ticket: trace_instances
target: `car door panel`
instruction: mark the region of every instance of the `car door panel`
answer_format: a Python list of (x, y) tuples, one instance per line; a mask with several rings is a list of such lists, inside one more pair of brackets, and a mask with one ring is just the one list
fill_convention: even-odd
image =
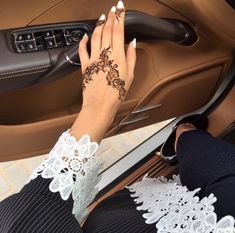
[[(209, 35), (200, 21), (199, 26), (190, 20), (190, 15), (183, 16), (173, 3), (149, 0), (143, 1), (126, 0), (125, 4), (128, 9), (141, 11), (157, 17), (181, 20), (190, 24), (198, 34), (198, 39), (196, 43), (190, 46), (184, 46), (168, 41), (153, 39), (139, 42), (137, 50), (138, 57), (136, 67), (135, 78), (125, 101), (121, 106), (112, 125), (107, 133), (106, 137), (142, 127), (193, 111), (201, 107), (209, 101), (218, 87), (230, 66), (232, 61), (232, 50), (226, 43), (226, 37), (220, 45)], [(70, 127), (80, 110), (82, 102), (81, 71), (75, 67), (61, 79), (38, 86), (30, 87), (0, 95), (0, 145), (2, 149), (0, 153), (0, 160), (4, 161), (28, 157), (48, 152), (58, 137), (60, 133)], [(26, 15), (18, 21), (16, 14), (8, 21), (12, 7), (6, 3), (0, 11), (7, 12), (4, 22), (0, 22), (0, 29), (22, 28), (27, 30), (27, 26), (64, 23), (98, 18), (101, 13), (108, 11), (111, 6), (111, 1), (105, 0), (101, 4), (97, 1), (83, 1), (67, 0), (63, 1), (37, 2), (34, 6), (30, 6), (32, 12), (27, 12), (27, 7), (23, 7), (21, 13)], [(17, 55), (23, 57), (23, 67), (33, 68), (42, 67), (35, 70), (42, 74), (53, 66), (53, 56), (57, 56), (57, 51), (47, 51), (41, 52), (35, 52)], [(19, 78), (24, 79), (27, 85), (28, 69), (24, 74), (21, 70), (12, 82), (16, 83)], [(5, 77), (5, 73), (9, 72), (8, 67), (10, 63), (2, 58), (0, 66), (4, 69), (2, 77)], [(17, 72), (17, 56), (10, 59)], [(36, 79), (41, 78), (33, 73), (30, 77)], [(29, 1), (22, 1), (20, 5), (27, 5)], [(191, 4), (195, 2), (190, 0)]]
[(210, 100), (214, 93), (217, 87), (221, 80), (222, 75), (226, 69), (227, 70), (223, 63), (221, 63), (213, 67), (202, 70), (198, 70), (189, 74), (181, 76), (178, 76), (173, 79), (169, 81), (165, 80), (159, 83), (150, 90), (142, 99), (138, 104), (136, 108), (133, 112), (137, 109), (142, 107), (151, 106), (159, 106), (151, 110), (142, 112), (137, 114), (130, 114), (129, 119), (125, 119), (124, 122), (131, 119), (132, 117), (137, 118), (143, 119), (142, 121), (136, 122), (124, 126), (119, 129), (119, 133), (126, 132), (133, 129), (133, 127), (139, 128), (148, 125), (178, 116), (184, 114), (188, 113), (200, 108), (204, 105)]
[(24, 0), (20, 1), (14, 0), (9, 1), (5, 0), (1, 0), (1, 9), (0, 14), (2, 19), (0, 23), (0, 27), (1, 29), (5, 29), (23, 27), (29, 26), (36, 19), (52, 9), (61, 3), (65, 1), (63, 0), (46, 0), (36, 1)]

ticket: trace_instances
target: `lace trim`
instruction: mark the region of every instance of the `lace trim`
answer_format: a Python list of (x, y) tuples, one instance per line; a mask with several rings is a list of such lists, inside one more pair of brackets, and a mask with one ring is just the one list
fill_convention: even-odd
[(212, 194), (207, 197), (204, 197), (201, 201), (195, 194), (201, 189), (197, 189), (193, 191), (189, 191), (187, 188), (182, 186), (180, 182), (179, 176), (173, 176), (173, 179), (168, 180), (164, 177), (156, 178), (148, 178), (145, 176), (143, 180), (127, 187), (131, 193), (132, 191), (131, 197), (133, 197), (136, 204), (142, 204), (136, 208), (139, 210), (144, 210), (149, 212), (142, 215), (144, 216), (146, 224), (151, 224), (155, 223), (156, 225), (157, 232), (162, 233), (229, 233), (235, 233), (234, 225), (235, 221), (232, 216), (226, 216), (217, 222), (217, 216), (214, 210), (213, 203), (216, 203), (216, 197)]
[(98, 148), (98, 143), (90, 141), (90, 137), (87, 135), (82, 136), (78, 142), (75, 137), (71, 136), (68, 130), (62, 134), (52, 150), (50, 151), (49, 155), (37, 168), (30, 177), (29, 181), (34, 179), (40, 176), (46, 179), (52, 179), (49, 186), (50, 192), (59, 192), (62, 199), (67, 201), (71, 194), (74, 201), (73, 213), (80, 223), (82, 222), (87, 213), (87, 206), (91, 203), (98, 191), (96, 186), (100, 179), (98, 175), (101, 165), (94, 155)]

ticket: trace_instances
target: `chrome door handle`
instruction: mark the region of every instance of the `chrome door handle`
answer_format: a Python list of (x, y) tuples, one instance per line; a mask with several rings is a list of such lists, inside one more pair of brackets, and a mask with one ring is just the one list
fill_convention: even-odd
[(161, 104), (156, 104), (158, 105), (146, 106), (140, 107), (135, 110), (132, 112), (130, 113), (133, 114), (142, 113), (143, 112), (157, 108), (161, 106)]
[(129, 125), (135, 123), (142, 121), (149, 118), (149, 116), (142, 116), (144, 117), (133, 118), (131, 119), (120, 123), (119, 126)]

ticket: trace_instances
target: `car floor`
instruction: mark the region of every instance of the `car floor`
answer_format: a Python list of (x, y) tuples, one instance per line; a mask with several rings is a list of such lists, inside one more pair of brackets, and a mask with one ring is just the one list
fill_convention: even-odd
[[(112, 137), (105, 139), (102, 141), (97, 154), (102, 161), (104, 161), (103, 169), (105, 169), (122, 157), (127, 153), (159, 130), (172, 120), (162, 122), (142, 128), (122, 134)], [(34, 157), (20, 160), (5, 162), (0, 163), (0, 201), (14, 193), (18, 192), (22, 188), (24, 184), (28, 179), (33, 170), (34, 170), (47, 155), (42, 155)]]

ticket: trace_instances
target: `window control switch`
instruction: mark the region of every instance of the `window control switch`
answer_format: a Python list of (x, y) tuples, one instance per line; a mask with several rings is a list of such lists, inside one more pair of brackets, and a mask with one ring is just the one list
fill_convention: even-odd
[(18, 51), (21, 52), (25, 52), (27, 49), (26, 44), (23, 42), (19, 43), (17, 43), (16, 46)]
[(25, 40), (31, 40), (35, 37), (33, 37), (33, 33), (27, 33), (29, 34), (25, 34), (24, 38), (25, 36)]
[(46, 47), (49, 48), (55, 48), (56, 46), (54, 38), (53, 39), (47, 40), (46, 43)]
[(68, 46), (73, 45), (81, 40), (84, 34), (89, 32), (90, 28), (89, 24), (82, 22), (84, 23), (78, 22), (80, 23), (73, 23), (59, 24), (48, 26), (50, 25), (42, 26), (33, 26), (28, 28), (20, 29), (11, 32), (12, 37), (14, 45), (16, 52), (21, 53), (35, 51), (43, 51), (48, 49), (65, 47)]
[(28, 42), (30, 43), (26, 43), (26, 47), (27, 51), (32, 51), (36, 50), (36, 48), (34, 42)]

